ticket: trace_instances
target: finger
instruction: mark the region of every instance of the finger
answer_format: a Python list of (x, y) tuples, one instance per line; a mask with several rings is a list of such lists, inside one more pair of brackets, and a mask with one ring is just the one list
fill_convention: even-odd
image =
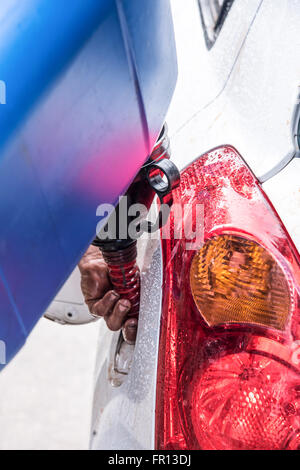
[(122, 329), (123, 333), (124, 340), (128, 343), (131, 344), (135, 344), (136, 340), (138, 321), (136, 318), (131, 318), (124, 322), (125, 323)]
[(114, 291), (110, 291), (105, 294), (103, 298), (97, 301), (94, 301), (94, 303), (88, 303), (91, 313), (95, 316), (99, 317), (103, 316), (104, 317), (109, 316), (114, 309), (115, 305), (119, 298), (119, 294), (118, 294)]
[(105, 318), (105, 320), (109, 329), (113, 331), (117, 331), (121, 328), (128, 313), (130, 311), (131, 305), (130, 301), (126, 299), (122, 299), (118, 301), (118, 302), (115, 306), (113, 312)]

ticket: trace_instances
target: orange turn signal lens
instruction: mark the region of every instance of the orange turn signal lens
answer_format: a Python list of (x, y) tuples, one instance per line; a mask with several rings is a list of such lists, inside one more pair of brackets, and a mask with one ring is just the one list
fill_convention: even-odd
[(196, 254), (193, 259), (190, 272), (190, 279), (192, 294), (198, 309), (202, 316), (209, 326), (214, 326), (229, 323), (248, 323), (261, 325), (279, 330), (284, 330), (290, 310), (290, 293), (287, 281), (282, 269), (273, 257), (259, 244), (245, 238), (233, 235), (221, 235), (208, 240)]

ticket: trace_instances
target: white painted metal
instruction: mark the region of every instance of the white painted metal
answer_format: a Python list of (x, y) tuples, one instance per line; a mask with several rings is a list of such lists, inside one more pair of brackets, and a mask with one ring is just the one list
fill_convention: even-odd
[(142, 272), (142, 283), (141, 308), (138, 335), (131, 369), (123, 384), (118, 387), (113, 387), (115, 375), (112, 371), (118, 333), (110, 333), (103, 322), (100, 330), (98, 357), (95, 378), (95, 394), (93, 410), (92, 437), (92, 449), (148, 449), (153, 448), (156, 373), (158, 342), (158, 335), (160, 320), (161, 290), (162, 275), (161, 270), (161, 255), (159, 245), (154, 254), (148, 270)]

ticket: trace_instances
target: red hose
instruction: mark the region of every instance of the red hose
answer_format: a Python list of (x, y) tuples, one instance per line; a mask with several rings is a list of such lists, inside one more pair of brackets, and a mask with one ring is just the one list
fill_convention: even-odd
[(116, 251), (102, 251), (105, 262), (107, 263), (111, 282), (115, 291), (118, 292), (121, 297), (129, 300), (132, 306), (128, 316), (130, 318), (137, 318), (139, 314), (140, 296), (140, 271), (137, 264), (137, 247), (135, 242), (128, 247), (124, 249)]

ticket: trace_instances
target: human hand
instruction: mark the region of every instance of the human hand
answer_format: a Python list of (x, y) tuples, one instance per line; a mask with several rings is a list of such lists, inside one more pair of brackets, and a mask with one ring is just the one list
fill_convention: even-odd
[(121, 299), (118, 293), (113, 290), (109, 277), (108, 269), (106, 264), (99, 249), (91, 245), (80, 261), (78, 265), (81, 275), (81, 289), (88, 307), (91, 313), (95, 317), (103, 317), (109, 329), (113, 331), (117, 331), (123, 327), (123, 331), (124, 339), (131, 343), (135, 342), (137, 329), (137, 319), (134, 318), (126, 319), (131, 307), (130, 301), (126, 299)]

